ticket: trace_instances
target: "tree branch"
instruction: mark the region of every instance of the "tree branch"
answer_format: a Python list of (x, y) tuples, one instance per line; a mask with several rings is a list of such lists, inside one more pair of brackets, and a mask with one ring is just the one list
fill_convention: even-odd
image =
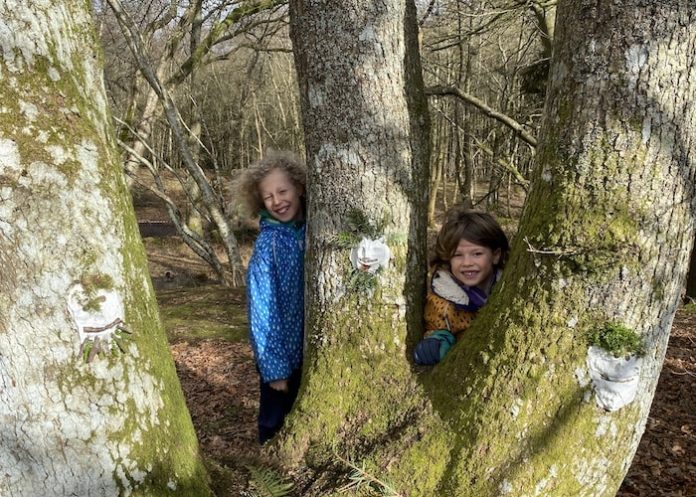
[(287, 2), (287, 0), (261, 0), (242, 7), (238, 7), (232, 10), (225, 19), (218, 23), (213, 27), (191, 55), (180, 67), (177, 73), (171, 77), (168, 83), (175, 84), (186, 78), (193, 68), (198, 65), (204, 56), (208, 54), (211, 48), (228, 28), (234, 24), (245, 18), (265, 10), (271, 9)]
[[(226, 277), (225, 271), (214, 250), (208, 243), (189, 228), (183, 220), (180, 214), (180, 210), (174, 201), (167, 194), (156, 166), (147, 159), (143, 157), (121, 140), (117, 140), (117, 143), (125, 150), (132, 154), (149, 170), (155, 182), (156, 188), (145, 184), (139, 181), (137, 177), (132, 172), (126, 171), (135, 181), (150, 191), (164, 202), (170, 218), (185, 243), (201, 258), (210, 266), (213, 268), (223, 282)], [(167, 169), (172, 169), (168, 165)]]
[(157, 95), (164, 110), (164, 114), (168, 123), (183, 159), (183, 163), (201, 191), (203, 202), (217, 227), (224, 242), (232, 272), (232, 285), (243, 283), (243, 266), (237, 242), (228, 221), (224, 215), (217, 200), (216, 195), (200, 166), (194, 158), (182, 127), (180, 114), (169, 92), (159, 79), (146, 55), (142, 38), (136, 29), (132, 20), (123, 10), (120, 0), (107, 0), (115, 15), (130, 49), (134, 56), (143, 75)]
[(473, 96), (462, 92), (457, 87), (434, 86), (425, 89), (426, 95), (433, 96), (454, 96), (462, 101), (475, 107), (487, 116), (492, 118), (502, 123), (514, 131), (517, 136), (528, 144), (533, 147), (537, 147), (537, 139), (525, 130), (524, 126), (511, 117), (495, 110), (489, 106), (484, 102)]

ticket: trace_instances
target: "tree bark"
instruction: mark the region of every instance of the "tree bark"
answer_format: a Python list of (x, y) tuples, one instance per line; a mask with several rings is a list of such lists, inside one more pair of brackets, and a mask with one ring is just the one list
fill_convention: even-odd
[[(418, 90), (408, 78), (409, 58), (399, 50), (416, 46), (405, 41), (416, 32), (401, 2), (381, 2), (381, 10), (367, 2), (291, 2), (291, 24), (300, 81), (310, 176), (306, 377), (298, 403), (276, 448), (286, 461), (303, 461), (317, 470), (312, 491), (321, 492), (322, 474), (335, 470), (337, 460), (350, 460), (408, 496), (614, 496), (625, 474), (645, 426), (693, 243), (696, 140), (696, 109), (691, 98), (696, 90), (696, 69), (690, 62), (696, 55), (696, 11), (684, 1), (604, 3), (564, 0), (559, 3), (555, 54), (532, 187), (505, 275), (478, 319), (445, 359), (428, 374), (412, 374), (405, 343), (417, 334), (422, 286), (421, 197), (412, 188), (420, 176), (409, 160), (420, 155), (412, 140), (415, 121), (404, 113), (415, 108), (403, 89)], [(588, 381), (589, 335), (616, 322), (640, 335), (645, 349), (635, 398), (617, 410), (606, 410), (597, 403), (603, 388)], [(350, 291), (346, 251), (336, 247), (335, 240), (350, 228), (344, 219), (351, 209), (358, 209), (376, 223), (387, 210), (393, 215), (385, 230), (397, 256), (392, 267), (380, 275), (370, 291)], [(410, 247), (396, 243), (409, 231)]]
[(102, 79), (101, 56), (86, 2), (29, 1), (0, 3), (0, 24), (4, 46), (0, 63), (0, 89), (4, 103), (0, 120), (0, 361), (0, 468), (0, 494), (16, 497), (47, 495), (114, 496), (211, 496), (194, 432), (159, 318), (142, 246), (115, 145)]
[[(337, 439), (347, 452), (364, 442), (371, 446), (390, 433), (409, 427), (409, 416), (384, 416), (384, 401), (394, 404), (403, 401), (402, 394), (417, 386), (411, 375), (406, 344), (420, 334), (426, 263), (425, 237), (428, 182), (428, 137), (427, 104), (423, 92), (417, 45), (417, 28), (414, 3), (395, 0), (380, 2), (357, 0), (337, 2), (296, 0), (291, 2), (291, 33), (299, 79), (307, 161), (309, 168), (309, 230), (306, 260), (306, 304), (307, 378), (296, 416), (290, 421), (291, 435), (281, 447), (288, 459), (299, 460), (311, 444), (319, 444), (323, 453), (326, 440)], [(374, 275), (353, 270), (348, 253), (364, 237), (375, 239), (382, 237), (393, 253), (390, 265)], [(414, 394), (415, 403), (404, 402), (403, 412), (418, 412), (421, 402)]]
[[(696, 87), (696, 71), (688, 62), (696, 55), (695, 10), (684, 2), (655, 3), (636, 0), (621, 5), (567, 1), (559, 3), (555, 55), (532, 187), (507, 272), (499, 290), (464, 341), (432, 378), (433, 388), (444, 383), (468, 385), (460, 396), (464, 410), (451, 412), (453, 400), (440, 391), (433, 400), (451, 422), (456, 422), (466, 450), (457, 452), (457, 462), (444, 489), (470, 488), (471, 495), (528, 495), (540, 492), (544, 495), (614, 496), (627, 470), (645, 426), (687, 266), (694, 225), (694, 108), (691, 97)], [(599, 409), (586, 381), (589, 331), (610, 321), (621, 322), (641, 335), (646, 347), (636, 400), (615, 413)]]

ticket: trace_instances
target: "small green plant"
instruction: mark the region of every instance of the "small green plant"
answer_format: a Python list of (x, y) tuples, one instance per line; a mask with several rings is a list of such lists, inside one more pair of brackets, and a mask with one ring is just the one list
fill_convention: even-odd
[(292, 482), (288, 482), (284, 477), (271, 468), (248, 465), (246, 467), (250, 474), (249, 485), (255, 497), (285, 497), (291, 492), (294, 486)]
[(689, 298), (688, 300), (683, 306), (681, 310), (686, 313), (691, 314), (696, 314), (696, 301), (693, 299)]
[(355, 246), (364, 238), (376, 239), (383, 235), (385, 229), (389, 222), (389, 216), (385, 214), (382, 220), (376, 223), (372, 222), (368, 218), (363, 212), (356, 208), (351, 208), (346, 215), (346, 222), (347, 230), (339, 232), (335, 237), (333, 242), (337, 248), (345, 249), (349, 249)]
[(620, 323), (612, 322), (608, 322), (601, 328), (596, 328), (591, 331), (589, 339), (591, 345), (601, 348), (616, 357), (624, 357), (630, 355), (635, 355), (642, 356), (645, 352), (642, 338), (633, 330)]
[(345, 493), (360, 490), (366, 490), (372, 495), (383, 497), (403, 497), (403, 495), (386, 483), (378, 479), (366, 471), (363, 464), (359, 467), (347, 460), (335, 454), (334, 454), (338, 460), (353, 470), (348, 477), (350, 481), (345, 485), (338, 489), (338, 493)]
[(334, 239), (334, 243), (337, 248), (344, 249), (349, 249), (355, 246), (360, 242), (361, 238), (357, 234), (350, 232), (339, 232)]
[(371, 238), (377, 238), (383, 233), (385, 228), (388, 223), (388, 219), (386, 215), (380, 222), (376, 224), (370, 221), (364, 213), (358, 209), (354, 208), (347, 213), (347, 223), (351, 231), (351, 232)]
[(80, 283), (84, 290), (84, 295), (80, 302), (86, 311), (100, 312), (103, 303), (106, 300), (104, 296), (97, 294), (99, 290), (113, 289), (113, 280), (109, 275), (96, 273), (98, 274), (90, 274), (82, 277)]
[[(389, 217), (386, 213), (379, 222), (372, 222), (360, 209), (352, 208), (347, 212), (345, 224), (348, 230), (339, 232), (331, 241), (336, 248), (352, 251), (358, 249), (364, 239), (368, 239), (368, 243), (383, 242), (384, 231), (389, 222)], [(349, 292), (366, 293), (377, 287), (378, 281), (377, 274), (381, 268), (368, 270), (367, 266), (357, 268), (351, 267), (346, 272), (346, 287)]]
[(366, 293), (376, 288), (378, 280), (376, 274), (374, 274), (364, 271), (354, 269), (350, 271), (347, 284), (349, 291), (360, 293)]

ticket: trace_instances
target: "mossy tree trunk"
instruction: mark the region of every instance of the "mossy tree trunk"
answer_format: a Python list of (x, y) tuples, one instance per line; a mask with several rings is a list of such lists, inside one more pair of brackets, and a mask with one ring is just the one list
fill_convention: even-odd
[[(297, 414), (291, 422), (291, 435), (284, 447), (299, 458), (316, 438), (343, 439), (347, 446), (355, 447), (391, 436), (411, 425), (411, 415), (422, 407), (420, 396), (409, 393), (417, 384), (413, 382), (406, 351), (407, 336), (419, 334), (424, 295), (426, 210), (428, 194), (427, 150), (428, 142), (427, 104), (423, 95), (417, 47), (415, 9), (412, 2), (355, 0), (342, 2), (291, 1), (291, 34), (299, 77), (309, 174), (309, 229), (307, 253), (306, 338), (310, 348), (305, 357), (309, 372)], [(362, 238), (377, 239), (382, 237), (393, 253), (389, 266), (374, 275), (353, 270), (348, 254)], [(384, 411), (384, 405), (402, 403), (402, 409), (394, 409), (394, 417)]]
[[(291, 24), (300, 81), (310, 177), (310, 208), (307, 271), (307, 358), (305, 383), (298, 404), (276, 449), (289, 462), (303, 461), (318, 471), (311, 491), (328, 496), (338, 456), (359, 462), (370, 472), (408, 496), (615, 496), (641, 437), (660, 370), (693, 239), (696, 118), (696, 68), (690, 63), (696, 55), (696, 10), (684, 1), (651, 2), (636, 0), (621, 3), (567, 0), (559, 2), (553, 63), (533, 184), (503, 281), (471, 329), (442, 363), (429, 373), (413, 374), (405, 345), (418, 325), (419, 281), (423, 277), (422, 226), (418, 222), (425, 195), (404, 187), (425, 176), (409, 161), (424, 149), (414, 147), (416, 115), (404, 113), (420, 109), (403, 90), (419, 93), (418, 78), (402, 77), (418, 67), (403, 53), (415, 28), (400, 2), (382, 2), (380, 11), (370, 2), (291, 2)], [(640, 335), (645, 347), (635, 399), (614, 412), (598, 407), (597, 393), (588, 377), (588, 334), (616, 322)], [(375, 222), (389, 209), (393, 217), (386, 230), (410, 243), (395, 246), (396, 260), (370, 291), (350, 290), (348, 255), (334, 243), (348, 227), (345, 220), (350, 209), (359, 209)]]
[(0, 60), (0, 90), (4, 98), (0, 116), (0, 417), (3, 426), (0, 436), (0, 494), (18, 497), (45, 495), (116, 496), (210, 496), (197, 442), (159, 318), (143, 250), (113, 137), (102, 77), (102, 61), (87, 2), (26, 0), (0, 3), (3, 50)]

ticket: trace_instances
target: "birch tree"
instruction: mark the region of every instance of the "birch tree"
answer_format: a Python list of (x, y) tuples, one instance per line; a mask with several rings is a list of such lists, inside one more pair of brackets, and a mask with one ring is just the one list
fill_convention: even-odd
[[(411, 370), (409, 345), (418, 333), (425, 257), (423, 249), (424, 165), (422, 86), (419, 79), (413, 2), (351, 0), (347, 2), (292, 0), (291, 31), (299, 77), (310, 181), (305, 380), (296, 407), (274, 449), (286, 462), (309, 465), (315, 471), (305, 495), (326, 495), (335, 487), (336, 476), (358, 466), (371, 481), (408, 496), (615, 496), (644, 429), (693, 243), (696, 140), (694, 94), (696, 90), (696, 9), (685, 0), (608, 2), (565, 0), (559, 2), (550, 80), (531, 191), (504, 278), (473, 326), (443, 362), (425, 374)], [(390, 264), (371, 274), (373, 260), (364, 259), (356, 271), (350, 261), (359, 239), (382, 237), (393, 254)], [(602, 369), (613, 360), (610, 350), (619, 355), (616, 371)], [(623, 340), (624, 349), (611, 347), (607, 342)]]
[(87, 2), (64, 2), (53, 0), (0, 1), (0, 90), (4, 98), (0, 112), (0, 416), (3, 428), (0, 434), (0, 494), (21, 497), (52, 495), (106, 496), (210, 495), (193, 428), (161, 325), (143, 251), (115, 145), (103, 85), (101, 60)]

